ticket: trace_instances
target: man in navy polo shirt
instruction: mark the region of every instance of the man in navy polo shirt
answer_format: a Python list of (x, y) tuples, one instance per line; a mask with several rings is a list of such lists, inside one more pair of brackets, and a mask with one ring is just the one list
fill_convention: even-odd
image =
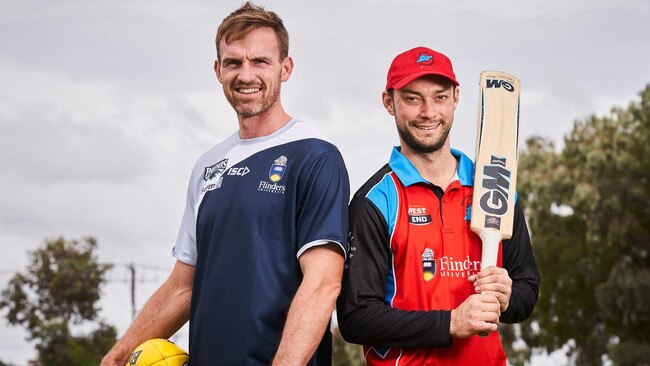
[(127, 332), (104, 358), (102, 365), (124, 365), (130, 351), (147, 338), (170, 338), (189, 318), (190, 324), (190, 365), (331, 365), (331, 338), (328, 325), (340, 287), (347, 244), (347, 204), (349, 197), (349, 182), (343, 160), (336, 147), (322, 138), (309, 124), (291, 117), (283, 109), (280, 99), (281, 83), (289, 80), (294, 63), (288, 55), (288, 35), (280, 18), (274, 13), (247, 3), (223, 20), (217, 32), (217, 57), (214, 68), (227, 99), (238, 114), (239, 130), (198, 158), (190, 178), (186, 207), (173, 254), (177, 262), (169, 278), (149, 300)]

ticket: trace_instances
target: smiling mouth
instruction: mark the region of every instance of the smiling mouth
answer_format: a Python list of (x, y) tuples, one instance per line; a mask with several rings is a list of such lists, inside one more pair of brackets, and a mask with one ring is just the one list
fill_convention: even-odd
[(436, 123), (424, 125), (415, 124), (412, 126), (419, 130), (428, 131), (434, 130), (435, 129), (441, 125), (443, 123), (437, 122)]
[(262, 88), (260, 87), (239, 87), (234, 89), (239, 93), (244, 94), (253, 94), (258, 92), (262, 90)]

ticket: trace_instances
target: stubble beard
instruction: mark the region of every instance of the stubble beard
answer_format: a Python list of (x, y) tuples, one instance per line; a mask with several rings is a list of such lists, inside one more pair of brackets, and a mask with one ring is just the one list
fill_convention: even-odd
[[(280, 88), (277, 87), (269, 91), (269, 94), (265, 96), (263, 95), (261, 100), (250, 103), (240, 101), (233, 96), (226, 93), (227, 99), (240, 118), (248, 118), (258, 116), (266, 112), (279, 102)], [(266, 86), (262, 85), (260, 92), (262, 93), (266, 90)]]
[(417, 139), (407, 128), (399, 124), (397, 124), (398, 133), (402, 141), (412, 150), (417, 153), (423, 154), (427, 154), (436, 152), (440, 150), (444, 145), (448, 137), (451, 128), (448, 128), (434, 141), (430, 143), (426, 143)]

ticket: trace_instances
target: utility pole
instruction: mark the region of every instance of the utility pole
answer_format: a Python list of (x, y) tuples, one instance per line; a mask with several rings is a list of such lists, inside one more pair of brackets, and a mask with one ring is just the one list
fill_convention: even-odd
[[(131, 263), (129, 264), (121, 264), (120, 266), (126, 267), (130, 274), (128, 279), (120, 279), (108, 280), (114, 282), (130, 283), (130, 291), (131, 313), (131, 320), (133, 321), (137, 313), (136, 302), (136, 263)], [(137, 266), (146, 270), (166, 271), (168, 269), (149, 265), (138, 264)], [(140, 278), (139, 281), (140, 283), (147, 282), (159, 282), (158, 278)]]
[(136, 275), (135, 270), (135, 266), (132, 262), (132, 264), (128, 265), (131, 275), (131, 311), (132, 321), (134, 320), (136, 312), (135, 291), (135, 281)]

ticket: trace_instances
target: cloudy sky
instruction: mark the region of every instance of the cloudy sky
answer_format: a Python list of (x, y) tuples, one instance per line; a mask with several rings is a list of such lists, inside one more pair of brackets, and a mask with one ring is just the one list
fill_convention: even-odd
[[(127, 265), (134, 262), (138, 270), (137, 302), (140, 307), (174, 264), (170, 252), (180, 221), (189, 173), (198, 155), (237, 129), (235, 115), (223, 96), (212, 69), (214, 57), (214, 34), (220, 21), (241, 4), (240, 0), (187, 1), (157, 0), (60, 0), (56, 1), (0, 0), (0, 252), (0, 286), (4, 287), (11, 274), (26, 267), (29, 252), (41, 245), (44, 239), (62, 235), (69, 239), (92, 235), (99, 239), (99, 259), (117, 264), (104, 291), (102, 315), (123, 333), (131, 317)], [(462, 89), (451, 144), (473, 155), (479, 71), (493, 69), (508, 71), (522, 80), (521, 144), (530, 135), (543, 135), (560, 143), (574, 121), (595, 113), (606, 114), (612, 106), (628, 104), (650, 80), (650, 4), (644, 0), (561, 0), (469, 0), (465, 1), (407, 0), (263, 1), (257, 2), (281, 15), (290, 33), (290, 52), (296, 65), (291, 79), (283, 85), (283, 105), (292, 116), (313, 122), (340, 148), (348, 166), (353, 191), (384, 163), (397, 140), (392, 120), (381, 105), (380, 96), (390, 62), (397, 53), (421, 44), (446, 53), (452, 60)], [(0, 321), (0, 360), (23, 364), (36, 353), (24, 339), (25, 333)], [(177, 340), (182, 344), (186, 338), (182, 331)]]

